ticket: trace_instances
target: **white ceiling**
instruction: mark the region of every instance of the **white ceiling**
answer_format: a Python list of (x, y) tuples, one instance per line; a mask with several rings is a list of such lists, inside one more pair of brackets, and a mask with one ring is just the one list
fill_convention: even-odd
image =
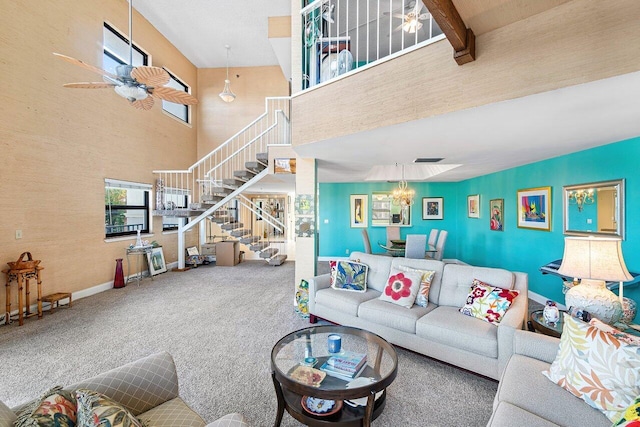
[(289, 16), (291, 12), (291, 0), (133, 0), (132, 6), (140, 13), (198, 68), (218, 68), (226, 66), (226, 45), (230, 45), (229, 66), (236, 67), (278, 65), (278, 61), (268, 37), (268, 16)]

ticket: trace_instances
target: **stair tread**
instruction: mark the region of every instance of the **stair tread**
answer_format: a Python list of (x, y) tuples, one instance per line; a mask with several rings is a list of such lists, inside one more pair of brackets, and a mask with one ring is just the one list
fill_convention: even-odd
[(230, 232), (231, 236), (237, 237), (241, 237), (252, 233), (252, 231), (248, 229), (245, 229), (241, 228), (239, 229), (235, 229)]
[(280, 265), (287, 259), (287, 255), (285, 254), (278, 254), (269, 259), (268, 264), (271, 265), (276, 266)]
[(253, 251), (258, 252), (256, 251), (261, 251), (270, 246), (270, 243), (268, 242), (259, 242), (251, 245), (250, 248)]
[(239, 222), (230, 222), (222, 225), (221, 228), (224, 230), (233, 230), (241, 228), (245, 225), (244, 224)]
[(260, 252), (259, 256), (266, 259), (269, 258), (271, 258), (276, 255), (279, 251), (278, 249), (274, 248), (268, 248)]
[(244, 237), (239, 241), (243, 244), (249, 245), (247, 244), (252, 244), (259, 241), (261, 238), (258, 236), (251, 236), (247, 237)]
[(261, 153), (257, 153), (256, 155), (256, 159), (261, 162), (266, 163), (268, 163), (268, 152), (265, 152)]

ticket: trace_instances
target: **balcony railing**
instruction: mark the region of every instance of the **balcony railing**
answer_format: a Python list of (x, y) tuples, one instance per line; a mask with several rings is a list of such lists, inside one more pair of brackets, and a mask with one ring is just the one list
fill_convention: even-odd
[(384, 60), (444, 38), (442, 32), (421, 0), (317, 0), (310, 2), (304, 0), (308, 4), (302, 8), (302, 90), (333, 80), (345, 74), (356, 72), (366, 66)]

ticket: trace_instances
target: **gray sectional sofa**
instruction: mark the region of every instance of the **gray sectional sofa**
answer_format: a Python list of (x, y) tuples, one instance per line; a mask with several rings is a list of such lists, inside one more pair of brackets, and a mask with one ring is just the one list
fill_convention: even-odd
[[(440, 261), (423, 259), (411, 259), (354, 252), (349, 256), (350, 260), (359, 261), (369, 266), (366, 292), (362, 293), (337, 290), (330, 287), (330, 273), (309, 279), (309, 299), (308, 306), (312, 323), (318, 317), (338, 324), (366, 329), (379, 335), (394, 344), (497, 380), (500, 376), (513, 352), (513, 339), (515, 331), (524, 327), (528, 310), (528, 274), (495, 268), (487, 268), (444, 263)], [(428, 307), (414, 306), (410, 309), (378, 299), (388, 278), (392, 266), (396, 267), (403, 266), (436, 272), (431, 285)], [(473, 279), (478, 279), (492, 285), (520, 291), (520, 295), (516, 298), (498, 326), (463, 314), (458, 311), (465, 303)]]
[(543, 427), (559, 426), (572, 427), (598, 427), (611, 426), (611, 421), (600, 412), (543, 376), (541, 372), (548, 369), (555, 358), (559, 347), (560, 339), (525, 331), (516, 331), (514, 338), (514, 354), (510, 359), (502, 375), (494, 402), (493, 413), (488, 425), (490, 427), (510, 427), (514, 426)]
[[(144, 421), (146, 425), (157, 427), (249, 427), (244, 418), (241, 414), (230, 414), (208, 424), (179, 397), (178, 390), (178, 381), (175, 364), (172, 358), (167, 352), (154, 354), (106, 372), (88, 380), (66, 387), (65, 390), (89, 389), (103, 394), (126, 407), (133, 415)], [(11, 427), (16, 418), (16, 412), (26, 405), (10, 409), (0, 401), (0, 427)]]

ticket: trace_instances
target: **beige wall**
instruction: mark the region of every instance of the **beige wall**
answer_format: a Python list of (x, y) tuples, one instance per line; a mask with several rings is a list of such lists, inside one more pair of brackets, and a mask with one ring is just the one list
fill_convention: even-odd
[(198, 86), (200, 98), (198, 108), (200, 120), (197, 128), (198, 156), (203, 157), (265, 112), (265, 97), (289, 96), (289, 86), (279, 66), (265, 66), (263, 67), (241, 67), (229, 69), (229, 78), (232, 92), (236, 95), (236, 99), (230, 103), (226, 103), (219, 98), (218, 94), (223, 90), (226, 73), (226, 68), (220, 68), (198, 69)]
[[(196, 116), (193, 127), (187, 126), (164, 114), (158, 104), (150, 111), (138, 111), (109, 89), (97, 90), (65, 89), (61, 85), (68, 82), (101, 81), (100, 76), (55, 58), (50, 52), (60, 52), (98, 66), (102, 64), (102, 27), (105, 20), (126, 31), (128, 19), (127, 1), (123, 0), (90, 1), (57, 0), (52, 2), (4, 1), (0, 15), (0, 91), (2, 95), (0, 121), (0, 192), (3, 198), (0, 226), (0, 264), (16, 260), (22, 251), (30, 251), (36, 259), (42, 259), (44, 293), (82, 290), (113, 280), (116, 258), (123, 258), (127, 246), (135, 240), (104, 242), (104, 178), (110, 178), (153, 184), (152, 170), (186, 168), (196, 160)], [(143, 19), (134, 14), (134, 40), (153, 56), (153, 65), (166, 66), (193, 88), (193, 94), (198, 97), (196, 68)], [(148, 238), (162, 243), (167, 263), (177, 260), (177, 234), (162, 235), (160, 218), (153, 218), (154, 235)], [(15, 240), (16, 229), (23, 230), (23, 239)], [(0, 307), (4, 307), (4, 293), (0, 293)], [(197, 233), (192, 232), (187, 239), (195, 240)], [(13, 302), (18, 291), (13, 286)]]
[[(640, 43), (640, 2), (633, 0), (574, 0), (542, 13), (477, 37), (477, 60), (459, 67), (452, 57), (452, 48), (447, 40), (443, 40), (346, 78), (295, 97), (292, 101), (293, 118), (292, 139), (294, 146), (404, 122), (516, 98), (632, 72), (640, 70), (638, 55)], [(293, 93), (299, 92), (299, 83), (294, 80)]]

